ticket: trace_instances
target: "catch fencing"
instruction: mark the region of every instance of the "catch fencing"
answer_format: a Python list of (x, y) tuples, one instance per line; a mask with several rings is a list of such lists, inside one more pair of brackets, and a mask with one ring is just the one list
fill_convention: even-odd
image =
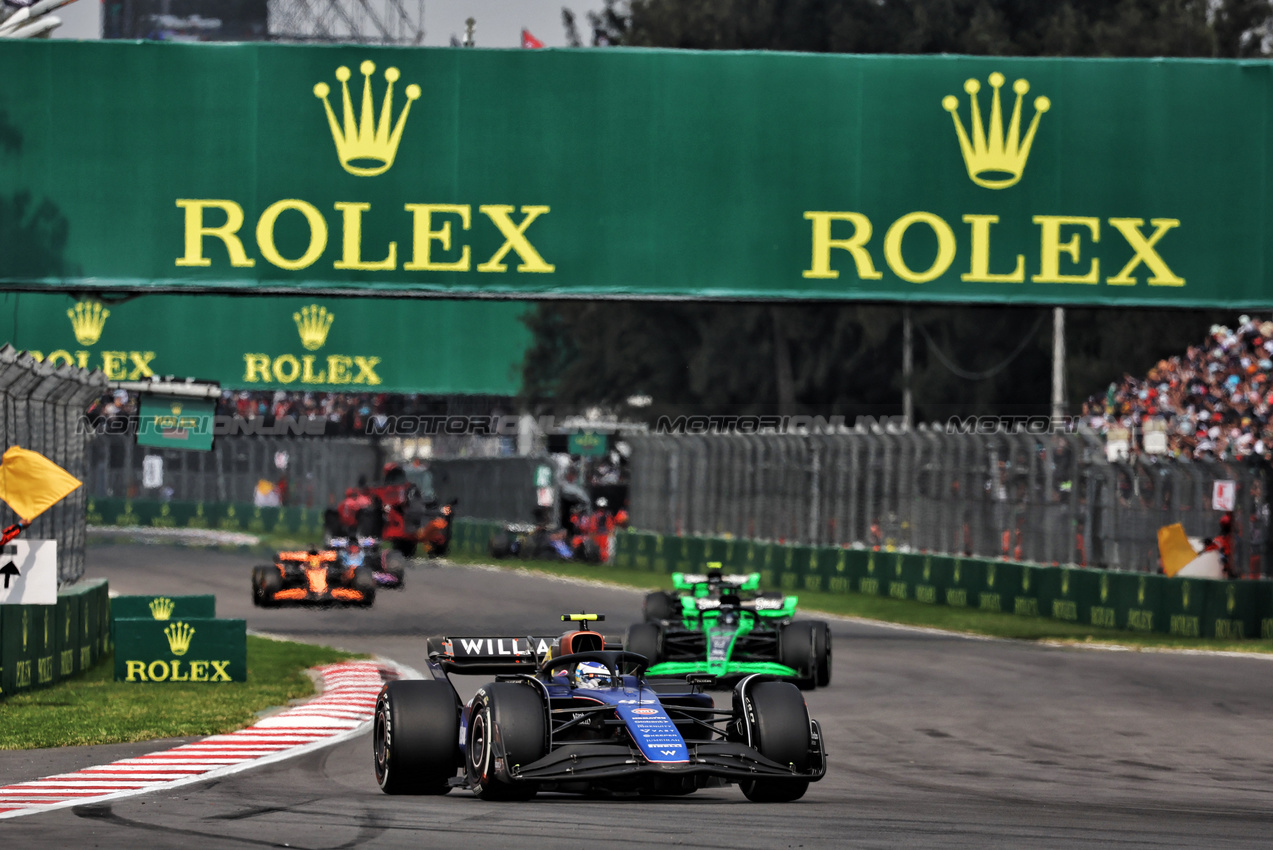
[[(291, 437), (243, 435), (217, 437), (211, 453), (139, 447), (131, 435), (102, 434), (90, 444), (84, 478), (90, 497), (101, 500), (201, 504), (207, 505), (254, 504), (258, 483), (263, 480), (280, 489), (284, 507), (321, 509), (339, 502), (346, 490), (362, 479), (375, 484), (380, 478), (383, 462), (390, 458), (383, 445), (370, 438)], [(533, 522), (536, 503), (535, 471), (548, 461), (543, 457), (504, 456), (433, 459), (419, 467), (404, 463), (408, 476), (426, 492), (445, 502), (457, 498), (459, 515), (519, 522)]]
[(263, 480), (280, 489), (283, 502), (291, 507), (322, 508), (338, 501), (361, 478), (374, 482), (380, 469), (380, 448), (370, 439), (241, 435), (216, 437), (211, 452), (160, 449), (135, 445), (135, 436), (104, 434), (90, 443), (84, 478), (90, 497), (147, 501), (210, 503), (254, 503), (259, 482)]
[[(41, 453), (80, 480), (86, 478), (86, 446), (90, 436), (77, 426), (87, 405), (105, 392), (107, 380), (103, 374), (65, 365), (55, 366), (36, 360), (6, 344), (0, 348), (0, 452), (14, 445)], [(76, 581), (84, 572), (86, 488), (80, 487), (38, 517), (23, 537), (33, 539), (50, 539), (57, 541), (59, 582), (64, 584)], [(18, 518), (0, 502), (0, 527), (16, 522)]]
[(436, 497), (441, 501), (458, 500), (456, 511), (460, 516), (511, 522), (534, 522), (537, 503), (536, 474), (537, 468), (550, 464), (546, 456), (506, 456), (485, 458), (460, 458), (433, 460), (429, 465)]
[(1212, 509), (1213, 482), (1223, 480), (1236, 482), (1234, 559), (1243, 574), (1267, 574), (1269, 472), (1266, 465), (1248, 462), (1189, 461), (1138, 455), (1120, 463), (1107, 461), (1102, 440), (1097, 435), (963, 434), (923, 426), (907, 433), (865, 432), (823, 435), (645, 435), (632, 437), (632, 526), (661, 534), (725, 536), (811, 545), (853, 545), (1153, 572), (1158, 570), (1157, 530), (1178, 521), (1192, 537), (1211, 537), (1219, 534), (1221, 513)]

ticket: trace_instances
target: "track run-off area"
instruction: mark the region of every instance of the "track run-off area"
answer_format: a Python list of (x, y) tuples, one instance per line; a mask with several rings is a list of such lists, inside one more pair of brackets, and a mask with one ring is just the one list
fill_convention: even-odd
[[(827, 618), (832, 624), (835, 670), (830, 688), (805, 693), (812, 716), (821, 721), (829, 755), (828, 775), (795, 804), (749, 804), (736, 787), (704, 790), (685, 798), (597, 798), (544, 794), (527, 803), (486, 803), (461, 790), (442, 797), (389, 797), (374, 784), (369, 733), (234, 774), (128, 797), (0, 821), (0, 838), (11, 847), (435, 847), (692, 846), (750, 848), (837, 846), (1032, 847), (1248, 847), (1266, 845), (1273, 830), (1273, 659), (1162, 652), (1101, 651), (986, 639)], [(563, 611), (606, 613), (605, 634), (618, 635), (640, 616), (642, 592), (507, 570), (416, 562), (401, 592), (381, 592), (373, 609), (255, 609), (249, 595), (249, 572), (260, 556), (155, 545), (118, 544), (89, 547), (87, 576), (107, 578), (114, 593), (215, 593), (220, 616), (245, 618), (251, 630), (377, 655), (424, 671), (428, 635), (552, 633)], [(29, 781), (170, 748), (186, 740), (84, 748), (0, 752), (0, 786)], [(490, 677), (455, 678), (464, 699)]]

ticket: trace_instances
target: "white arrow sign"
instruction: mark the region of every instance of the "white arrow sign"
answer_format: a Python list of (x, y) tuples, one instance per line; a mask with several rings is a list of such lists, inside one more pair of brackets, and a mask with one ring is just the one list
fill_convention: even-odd
[(57, 601), (57, 573), (56, 540), (19, 540), (0, 546), (0, 604), (18, 604), (55, 605)]

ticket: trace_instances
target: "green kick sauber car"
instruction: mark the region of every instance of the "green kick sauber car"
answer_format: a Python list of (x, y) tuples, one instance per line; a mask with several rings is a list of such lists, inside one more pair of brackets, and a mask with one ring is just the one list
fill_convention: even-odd
[(661, 591), (646, 595), (644, 623), (631, 625), (625, 636), (624, 649), (646, 656), (651, 663), (646, 675), (683, 677), (688, 674), (708, 674), (724, 681), (758, 673), (790, 679), (803, 689), (825, 686), (830, 683), (832, 655), (829, 625), (823, 621), (795, 620), (798, 597), (759, 592), (760, 574), (723, 575), (718, 563), (709, 563), (706, 574), (673, 574), (674, 589), (681, 592), (680, 596)]

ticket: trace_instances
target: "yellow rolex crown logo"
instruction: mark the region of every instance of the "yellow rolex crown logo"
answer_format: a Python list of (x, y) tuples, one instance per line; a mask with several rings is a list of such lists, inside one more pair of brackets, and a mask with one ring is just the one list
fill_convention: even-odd
[(407, 101), (391, 131), (393, 87), (400, 76), (399, 68), (391, 67), (385, 69), (384, 77), (388, 84), (384, 96), (379, 121), (375, 119), (371, 77), (375, 69), (374, 63), (369, 60), (361, 63), (360, 70), (364, 77), (360, 117), (356, 122), (348, 84), (351, 74), (349, 67), (339, 66), (334, 74), (341, 84), (343, 100), (343, 130), (328, 100), (330, 88), (326, 82), (318, 82), (313, 89), (315, 96), (322, 100), (342, 168), (356, 176), (374, 176), (385, 172), (392, 166), (412, 102), (421, 96), (421, 88), (415, 84), (408, 85), (405, 90)]
[(78, 302), (72, 309), (67, 311), (67, 315), (71, 322), (76, 340), (82, 345), (91, 346), (98, 341), (110, 312), (99, 302), (86, 300)]
[(188, 651), (195, 629), (184, 622), (178, 621), (167, 626), (164, 631), (169, 643), (170, 649), (174, 655), (183, 655)]
[(154, 619), (159, 620), (169, 620), (174, 610), (175, 605), (171, 599), (164, 597), (157, 597), (150, 602), (148, 606)]
[(1103, 602), (1107, 601), (1109, 593), (1109, 577), (1106, 575), (1102, 575), (1100, 581), (1100, 600)]
[(303, 346), (308, 350), (317, 350), (324, 345), (330, 328), (334, 320), (334, 315), (328, 312), (326, 308), (312, 303), (293, 315)]
[(1034, 99), (1035, 112), (1023, 140), (1020, 138), (1022, 102), (1030, 87), (1026, 79), (1017, 79), (1013, 85), (1016, 99), (1005, 138), (1000, 93), (1006, 78), (996, 71), (988, 77), (993, 93), (989, 129), (984, 126), (978, 98), (981, 85), (977, 79), (968, 79), (963, 86), (971, 102), (971, 138), (958, 115), (958, 97), (948, 94), (942, 101), (943, 108), (951, 113), (962, 153), (970, 179), (977, 185), (991, 189), (1003, 189), (1016, 184), (1022, 176), (1041, 117), (1051, 106), (1049, 98), (1041, 96)]

